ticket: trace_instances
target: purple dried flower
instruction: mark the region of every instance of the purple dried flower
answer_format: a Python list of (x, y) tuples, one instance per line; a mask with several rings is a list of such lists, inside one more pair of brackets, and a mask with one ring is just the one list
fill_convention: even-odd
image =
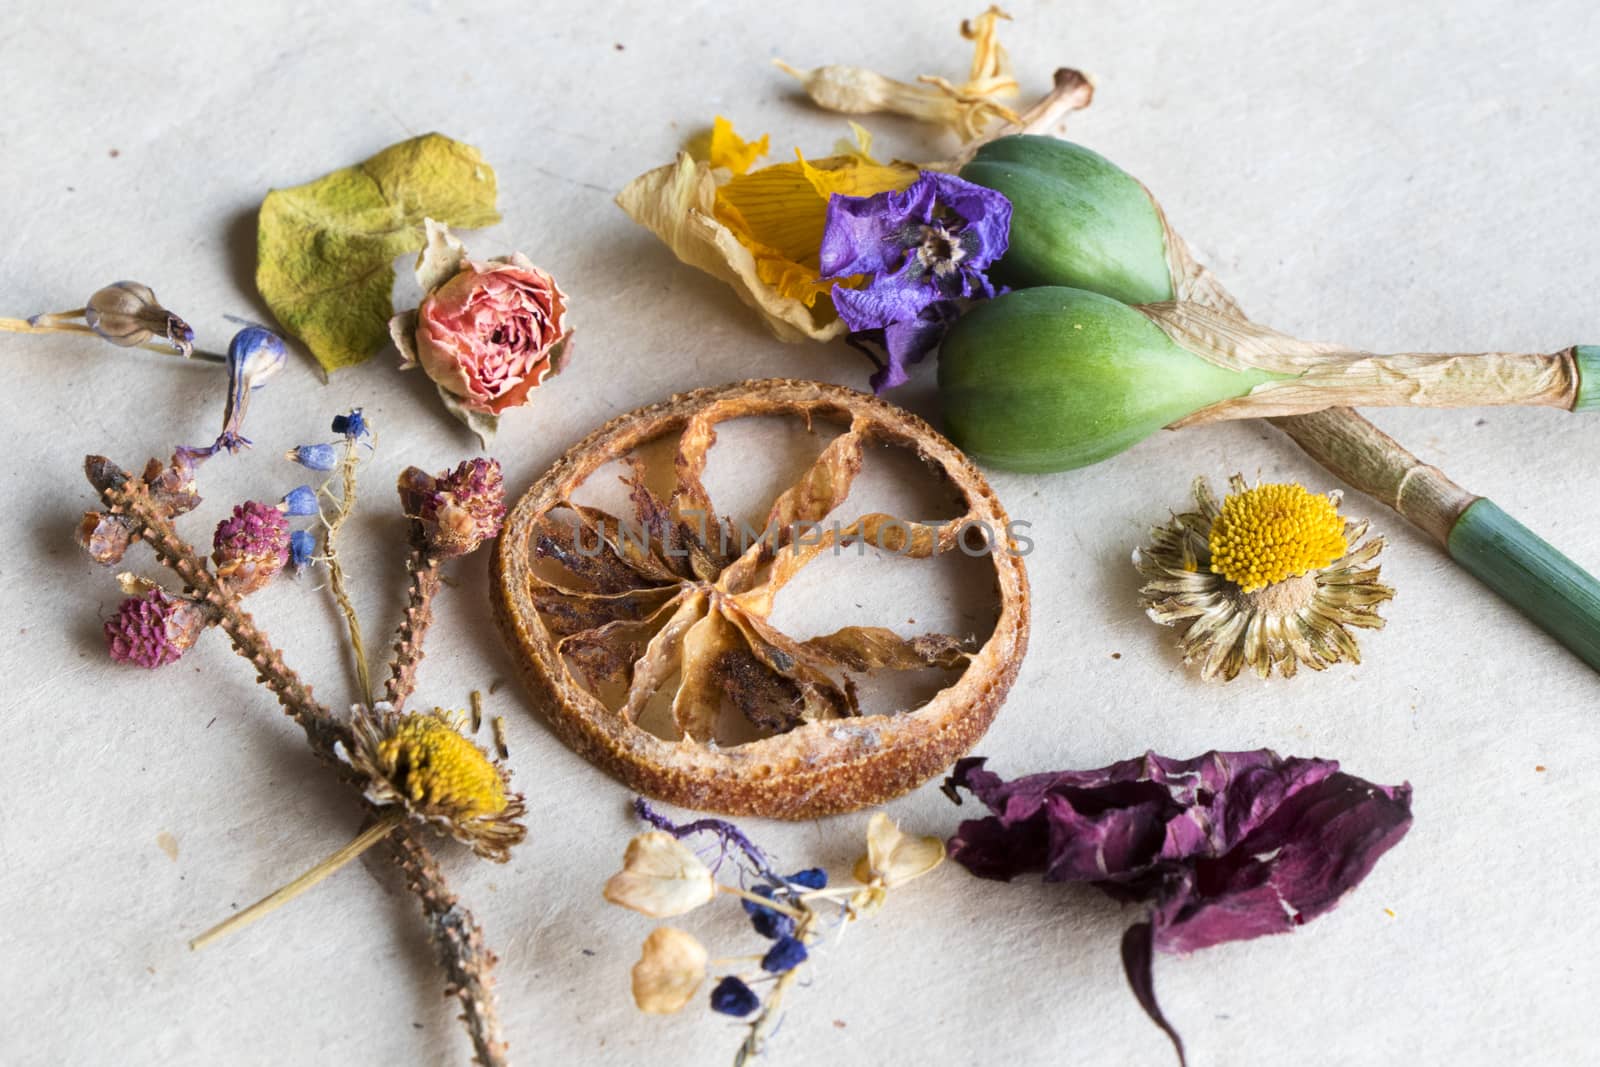
[(330, 444), (320, 443), (295, 446), (284, 454), (286, 459), (312, 470), (323, 471), (331, 471), (337, 465), (338, 459), (334, 446)]
[(931, 353), (956, 313), (954, 300), (993, 297), (996, 291), (983, 272), (1008, 248), (1011, 205), (1002, 194), (944, 173), (927, 171), (904, 191), (890, 191), (867, 197), (831, 196), (820, 251), (820, 271), (823, 278), (841, 280), (866, 274), (868, 284), (858, 289), (837, 284), (832, 291), (834, 305), (859, 347), (869, 343), (883, 347), (886, 357), (870, 381), (876, 393), (906, 381), (906, 367)]
[(258, 590), (279, 573), (289, 560), (290, 533), (287, 518), (276, 506), (251, 500), (234, 508), (232, 516), (219, 523), (215, 531), (213, 556), (219, 577), (228, 581), (242, 595)]
[(1289, 931), (1331, 909), (1407, 831), (1411, 822), (1409, 784), (1386, 788), (1340, 772), (1337, 761), (1279, 757), (1269, 750), (1210, 753), (1185, 762), (1151, 754), (1096, 770), (1037, 774), (1007, 782), (983, 768), (983, 758), (960, 760), (945, 788), (967, 788), (995, 814), (961, 823), (950, 843), (950, 856), (979, 877), (1007, 880), (1021, 873), (1040, 872), (1046, 881), (1089, 881), (1117, 899), (1151, 901), (1148, 919), (1127, 931), (1122, 950), (1127, 977), (1142, 1006), (1171, 1038), (1182, 1060), (1182, 1044), (1156, 1004), (1151, 974), (1152, 952), (1185, 953), (1222, 943)]
[(442, 559), (467, 554), (498, 535), (506, 512), (504, 488), (500, 465), (497, 460), (477, 458), (462, 463), (454, 470), (435, 477), (415, 467), (408, 468), (399, 476), (398, 487), (404, 512), (420, 524), (427, 549)]
[(194, 643), (205, 626), (205, 612), (191, 600), (173, 597), (159, 589), (152, 589), (145, 593), (124, 600), (113, 617), (103, 625), (112, 660), (152, 669), (177, 661)]
[(315, 538), (310, 532), (303, 530), (297, 530), (290, 533), (289, 544), (290, 563), (297, 572), (302, 569), (311, 562), (315, 551)]
[(769, 973), (780, 974), (793, 969), (808, 958), (808, 952), (804, 943), (794, 936), (786, 935), (777, 939), (764, 955), (761, 961), (761, 968)]
[(318, 514), (320, 509), (316, 492), (308, 485), (301, 485), (292, 490), (282, 498), (278, 506), (280, 511), (288, 516), (300, 517)]
[(710, 993), (710, 1005), (713, 1011), (732, 1016), (742, 1017), (750, 1014), (759, 1007), (759, 998), (743, 981), (734, 976), (725, 976)]

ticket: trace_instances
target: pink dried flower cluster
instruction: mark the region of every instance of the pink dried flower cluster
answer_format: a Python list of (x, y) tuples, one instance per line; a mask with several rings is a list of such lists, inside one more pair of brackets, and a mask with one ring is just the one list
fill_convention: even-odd
[(193, 645), (205, 626), (205, 613), (197, 604), (186, 599), (175, 598), (157, 588), (140, 595), (128, 598), (119, 607), (115, 615), (103, 625), (112, 659), (153, 670), (176, 661)]
[(398, 488), (405, 513), (420, 524), (426, 546), (436, 557), (447, 558), (467, 554), (498, 535), (506, 513), (505, 494), (501, 469), (497, 460), (476, 458), (461, 464), (452, 471), (434, 477), (413, 466), (400, 474)]
[(251, 501), (234, 507), (232, 517), (220, 522), (215, 532), (213, 557), (220, 577), (230, 582), (242, 595), (258, 590), (279, 573), (288, 562), (290, 533), (288, 519), (275, 505)]

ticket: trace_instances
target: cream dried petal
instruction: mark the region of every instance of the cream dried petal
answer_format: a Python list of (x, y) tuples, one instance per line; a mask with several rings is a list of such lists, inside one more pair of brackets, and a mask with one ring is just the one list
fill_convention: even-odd
[(755, 257), (713, 213), (716, 182), (710, 165), (681, 152), (676, 162), (645, 173), (628, 184), (615, 200), (632, 219), (659, 237), (680, 260), (732, 286), (743, 301), (757, 311), (774, 334), (782, 341), (833, 340), (847, 332), (844, 323), (837, 318), (824, 322), (799, 299), (783, 297), (759, 278)]
[(937, 837), (913, 837), (902, 832), (894, 821), (880, 811), (873, 815), (868, 826), (868, 853), (858, 863), (854, 872), (858, 882), (880, 884), (884, 888), (893, 888), (930, 872), (946, 857), (943, 841)]
[(603, 892), (605, 900), (655, 918), (666, 918), (684, 914), (712, 901), (716, 892), (712, 871), (689, 849), (665, 831), (653, 831), (633, 837), (626, 850), (623, 869), (608, 880)]
[(424, 221), (426, 242), (415, 265), (415, 276), (425, 297), (458, 274), (467, 254), (464, 244), (452, 234), (447, 225), (426, 217)]
[(708, 958), (708, 952), (695, 937), (677, 928), (661, 927), (653, 931), (643, 943), (641, 957), (632, 969), (632, 993), (637, 1007), (643, 1012), (655, 1014), (669, 1014), (679, 1011), (691, 1000), (705, 978)]

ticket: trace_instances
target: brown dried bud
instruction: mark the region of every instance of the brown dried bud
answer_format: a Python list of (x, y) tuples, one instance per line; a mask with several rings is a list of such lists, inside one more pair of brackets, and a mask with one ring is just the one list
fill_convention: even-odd
[(435, 477), (415, 467), (408, 468), (399, 476), (398, 487), (404, 512), (419, 524), (426, 549), (441, 559), (467, 554), (498, 535), (506, 512), (504, 489), (500, 465), (497, 460), (478, 458), (462, 463), (454, 470)]
[(130, 347), (142, 344), (155, 337), (166, 341), (186, 357), (192, 352), (194, 333), (186, 322), (161, 306), (150, 288), (138, 282), (120, 281), (99, 290), (90, 297), (84, 314), (87, 324), (100, 337), (118, 346)]
[(136, 538), (129, 522), (125, 517), (97, 512), (86, 512), (76, 530), (76, 539), (96, 563), (104, 565), (113, 565), (120, 561), (127, 550)]

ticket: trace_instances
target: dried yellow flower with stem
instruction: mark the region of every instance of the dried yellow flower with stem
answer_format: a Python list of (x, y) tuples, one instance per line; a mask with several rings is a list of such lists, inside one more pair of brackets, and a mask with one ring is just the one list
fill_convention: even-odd
[(1203, 477), (1193, 484), (1197, 510), (1174, 515), (1169, 523), (1152, 529), (1150, 543), (1134, 552), (1134, 564), (1146, 581), (1140, 591), (1148, 615), (1156, 622), (1187, 627), (1179, 643), (1185, 664), (1201, 663), (1202, 678), (1232, 680), (1247, 666), (1264, 679), (1275, 670), (1291, 678), (1301, 664), (1318, 671), (1344, 659), (1359, 663), (1359, 649), (1349, 628), (1382, 628), (1377, 607), (1394, 596), (1394, 590), (1378, 582), (1379, 567), (1369, 566), (1385, 546), (1381, 536), (1366, 540), (1367, 522), (1345, 520), (1338, 514), (1339, 495), (1318, 496), (1297, 485), (1248, 485), (1237, 474), (1229, 481), (1230, 495), (1219, 504)]
[(190, 941), (190, 947), (197, 950), (249, 925), (303, 893), (367, 851), (408, 820), (427, 822), (472, 848), (480, 857), (505, 863), (511, 847), (523, 840), (526, 830), (517, 820), (526, 813), (523, 797), (510, 791), (508, 771), (461, 732), (465, 714), (437, 709), (427, 713), (403, 713), (381, 703), (370, 710), (360, 705), (352, 709), (349, 747), (339, 746), (337, 752), (367, 783), (366, 798), (378, 807), (379, 817), (348, 844), (299, 877)]

